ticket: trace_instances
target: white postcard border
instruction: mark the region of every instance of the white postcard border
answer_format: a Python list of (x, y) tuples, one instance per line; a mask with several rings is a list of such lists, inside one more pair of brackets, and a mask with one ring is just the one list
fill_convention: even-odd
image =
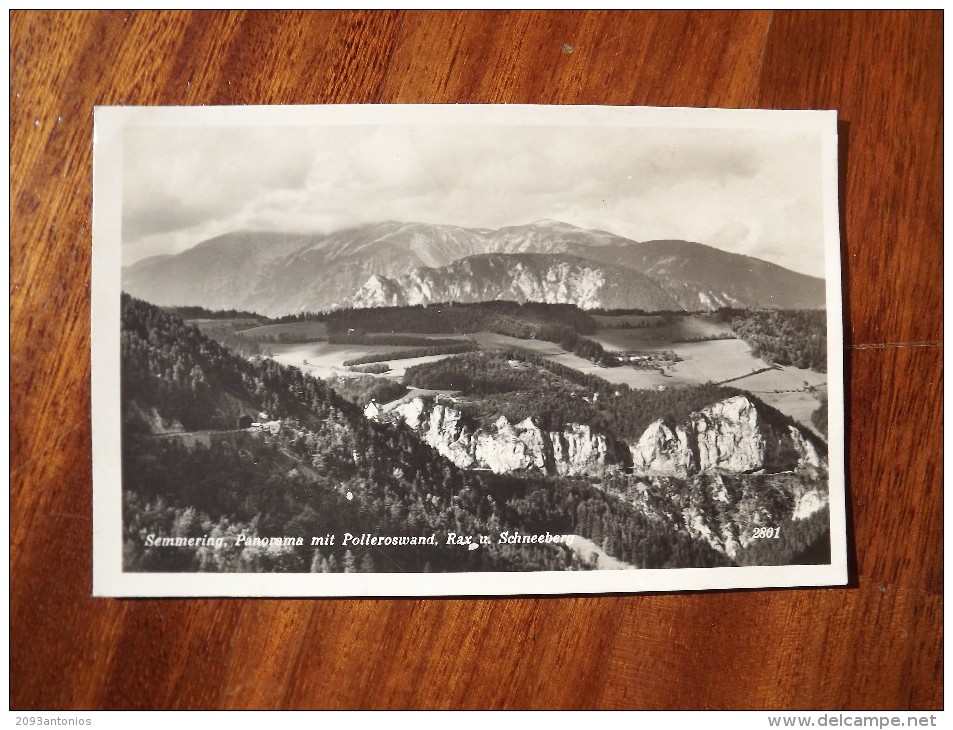
[[(91, 327), (93, 486), (93, 595), (123, 597), (181, 597), (200, 596), (243, 597), (316, 597), (457, 596), (658, 592), (846, 585), (848, 578), (846, 522), (843, 344), (836, 111), (793, 111), (625, 107), (504, 105), (341, 105), (337, 106), (158, 107), (97, 107), (95, 112), (93, 188)], [(828, 446), (831, 529), (831, 565), (534, 572), (291, 574), (129, 573), (122, 570), (120, 347), (122, 133), (127, 127), (295, 125), (377, 125), (381, 124), (613, 126), (726, 129), (787, 129), (821, 133), (827, 299), (829, 438)]]

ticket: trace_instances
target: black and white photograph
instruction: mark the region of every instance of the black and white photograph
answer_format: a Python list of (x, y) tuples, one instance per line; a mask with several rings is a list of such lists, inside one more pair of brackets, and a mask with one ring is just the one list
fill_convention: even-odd
[(315, 596), (557, 594), (836, 585), (846, 583), (843, 384), (836, 112), (591, 107), (589, 106), (98, 107), (94, 121), (93, 313), (94, 593), (119, 596)]

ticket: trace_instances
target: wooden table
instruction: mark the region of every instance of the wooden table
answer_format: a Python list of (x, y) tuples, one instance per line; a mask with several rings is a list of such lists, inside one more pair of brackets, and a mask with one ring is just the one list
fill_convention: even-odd
[[(942, 13), (829, 12), (474, 12), (60, 13), (15, 11), (11, 15), (11, 705), (13, 709), (150, 708), (936, 708), (942, 705)], [(842, 217), (849, 404), (849, 490), (853, 580), (848, 588), (593, 597), (448, 600), (92, 600), (89, 312), (92, 111), (93, 105), (356, 103), (450, 102), (645, 105), (840, 109)]]

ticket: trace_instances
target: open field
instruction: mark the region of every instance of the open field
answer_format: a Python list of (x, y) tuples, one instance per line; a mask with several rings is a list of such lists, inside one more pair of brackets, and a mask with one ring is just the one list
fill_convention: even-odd
[(826, 392), (827, 378), (826, 374), (798, 368), (780, 367), (775, 369), (733, 381), (730, 385), (751, 392), (765, 402), (807, 427), (816, 432), (811, 420), (811, 414), (819, 407), (821, 398)]
[(293, 344), (274, 344), (268, 346), (274, 360), (284, 364), (291, 365), (318, 378), (327, 378), (333, 375), (359, 375), (350, 371), (343, 365), (345, 361), (372, 353), (398, 353), (411, 348), (379, 345), (374, 346), (360, 345), (335, 345), (325, 341)]
[(265, 339), (276, 338), (283, 334), (297, 338), (306, 338), (314, 340), (327, 339), (327, 327), (325, 323), (314, 321), (306, 321), (304, 322), (294, 322), (257, 326), (243, 330), (239, 333), (244, 337), (255, 339)]
[(767, 363), (751, 354), (750, 347), (742, 340), (717, 340), (688, 343), (673, 343), (661, 349), (672, 350), (682, 361), (665, 370), (673, 377), (688, 382), (720, 382), (768, 367)]
[(610, 368), (597, 365), (574, 354), (560, 351), (556, 354), (546, 356), (547, 360), (575, 369), (580, 372), (602, 378), (608, 382), (628, 385), (633, 388), (643, 389), (654, 388), (660, 385), (672, 385), (672, 379), (664, 376), (656, 370), (641, 370), (630, 367), (618, 367)]
[[(684, 385), (686, 381), (681, 381), (665, 375), (654, 369), (640, 369), (624, 366), (610, 368), (597, 366), (574, 355), (568, 353), (561, 356), (547, 358), (553, 361), (566, 365), (585, 373), (599, 377), (611, 383), (627, 385), (635, 389), (655, 389), (661, 386), (668, 387)], [(587, 363), (587, 367), (579, 367), (574, 363), (583, 362)]]
[(375, 376), (398, 380), (402, 378), (407, 369), (415, 365), (437, 361), (454, 355), (434, 355), (401, 359), (400, 354), (417, 348), (383, 345), (338, 345), (325, 342), (311, 342), (294, 344), (278, 344), (268, 345), (268, 349), (273, 353), (273, 359), (281, 363), (293, 366), (318, 378), (326, 379), (334, 375), (346, 377), (365, 375), (369, 374), (348, 369), (343, 362), (373, 353), (393, 353), (394, 359), (381, 362), (390, 366), (391, 370)]
[(823, 437), (814, 426), (811, 421), (811, 415), (821, 404), (814, 394), (807, 392), (788, 392), (786, 393), (754, 393), (758, 398), (779, 411), (792, 418), (804, 427)]
[(628, 315), (592, 315), (593, 319), (602, 327), (638, 327), (640, 328), (664, 325), (666, 319), (661, 315), (639, 315), (632, 314)]
[[(638, 349), (648, 352), (659, 351), (672, 351), (682, 360), (664, 368), (662, 373), (657, 369), (641, 369), (625, 366), (607, 368), (596, 365), (573, 354), (564, 352), (554, 345), (556, 352), (541, 353), (548, 359), (613, 383), (622, 383), (634, 388), (676, 387), (680, 385), (720, 382), (745, 375), (767, 367), (765, 362), (752, 356), (745, 342), (738, 340), (713, 340), (693, 343), (642, 343)], [(741, 388), (747, 387), (734, 380), (730, 385)], [(790, 382), (792, 377), (789, 373), (783, 382)], [(803, 378), (798, 387), (803, 387)], [(820, 381), (825, 380), (821, 374)]]
[[(485, 350), (514, 349), (535, 354), (585, 373), (595, 375), (613, 383), (622, 383), (634, 388), (669, 387), (713, 381), (717, 382), (746, 375), (767, 366), (764, 362), (752, 356), (747, 345), (739, 340), (717, 340), (692, 343), (642, 343), (638, 349), (646, 351), (674, 351), (682, 361), (665, 368), (663, 373), (656, 369), (639, 369), (625, 366), (612, 368), (602, 367), (564, 350), (556, 344), (539, 340), (527, 340), (485, 332), (466, 336)], [(325, 378), (335, 375), (352, 375), (343, 362), (372, 353), (393, 353), (395, 359), (386, 361), (392, 370), (378, 377), (401, 378), (408, 367), (441, 359), (449, 355), (435, 355), (401, 360), (400, 354), (411, 348), (386, 345), (337, 345), (323, 342), (296, 344), (275, 344), (268, 346), (277, 361), (297, 367), (318, 377)], [(797, 375), (788, 374), (783, 381), (790, 388), (803, 388), (803, 380), (796, 380)], [(615, 330), (614, 334), (626, 334), (638, 330)], [(768, 384), (783, 382), (779, 380), (764, 380)], [(773, 385), (770, 389), (779, 389), (781, 385)]]
[(594, 316), (601, 326), (595, 334), (587, 335), (587, 338), (599, 343), (608, 351), (620, 351), (643, 348), (646, 344), (659, 346), (669, 343), (676, 343), (680, 340), (720, 337), (732, 334), (729, 324), (701, 315), (668, 315), (664, 317), (634, 317), (643, 320), (660, 320), (666, 323), (662, 326), (623, 328), (612, 326), (614, 320), (630, 320), (634, 315), (627, 315), (618, 317)]
[(255, 327), (259, 325), (260, 320), (252, 319), (245, 317), (240, 318), (228, 319), (212, 318), (214, 319), (189, 319), (183, 320), (188, 324), (194, 325), (204, 335), (213, 339), (220, 340), (228, 335)]
[[(614, 382), (625, 383), (634, 388), (670, 387), (684, 384), (729, 381), (727, 385), (751, 392), (767, 403), (812, 430), (811, 415), (818, 406), (827, 382), (826, 374), (798, 368), (779, 366), (759, 372), (769, 366), (766, 362), (753, 356), (748, 344), (738, 339), (723, 339), (694, 342), (679, 342), (675, 340), (706, 336), (710, 337), (731, 331), (729, 325), (704, 316), (667, 316), (667, 326), (655, 329), (601, 329), (588, 338), (600, 343), (607, 351), (672, 351), (682, 360), (664, 369), (664, 375), (656, 370), (638, 370), (626, 367), (602, 369), (590, 365), (581, 367), (575, 362), (566, 361), (571, 355), (556, 356), (551, 359)], [(599, 317), (600, 322), (611, 318)]]
[(557, 355), (565, 352), (559, 345), (543, 340), (524, 339), (488, 332), (481, 332), (468, 335), (468, 338), (474, 341), (484, 350), (514, 349), (542, 356)]
[(427, 333), (408, 331), (401, 331), (399, 332), (379, 332), (367, 333), (370, 335), (381, 335), (396, 334), (402, 337), (432, 340), (473, 340), (474, 335), (469, 333)]
[(402, 379), (407, 369), (417, 365), (434, 362), (440, 360), (450, 357), (455, 357), (459, 355), (448, 355), (433, 355), (420, 357), (391, 360), (387, 362), (391, 369), (389, 372), (376, 376), (379, 377), (386, 377), (398, 380)]
[(734, 336), (729, 324), (705, 315), (695, 315), (691, 316), (669, 316), (669, 335), (672, 340), (730, 335)]
[[(729, 325), (712, 317), (697, 315), (654, 315), (650, 316), (630, 315), (611, 316), (597, 315), (592, 316), (601, 327), (594, 335), (588, 335), (589, 339), (599, 342), (607, 350), (623, 350), (635, 348), (646, 342), (661, 343), (681, 340), (733, 336)], [(643, 324), (648, 326), (630, 326)]]
[(733, 382), (732, 385), (756, 393), (771, 391), (796, 390), (802, 390), (809, 386), (815, 387), (826, 386), (828, 375), (810, 370), (786, 366), (776, 366), (775, 369), (743, 378)]
[[(484, 350), (514, 349), (534, 354), (589, 375), (637, 389), (652, 389), (730, 380), (730, 386), (751, 392), (786, 415), (811, 428), (810, 418), (826, 386), (826, 374), (790, 367), (781, 367), (750, 375), (769, 366), (762, 360), (754, 357), (745, 341), (735, 339), (694, 342), (650, 341), (639, 339), (648, 329), (600, 329), (591, 339), (598, 341), (608, 350), (620, 351), (637, 350), (648, 352), (672, 351), (681, 361), (661, 369), (640, 369), (628, 366), (602, 367), (546, 341), (522, 339), (486, 332), (463, 335), (426, 335), (434, 339), (465, 338), (477, 343)], [(298, 368), (320, 378), (358, 376), (344, 365), (345, 361), (372, 353), (392, 353), (394, 358), (385, 362), (392, 370), (376, 376), (400, 382), (409, 367), (454, 356), (440, 355), (402, 359), (400, 354), (414, 348), (391, 345), (340, 345), (317, 341), (305, 343), (269, 345), (275, 360)], [(718, 332), (717, 323), (698, 316), (670, 317), (672, 324), (660, 329), (666, 332), (676, 330), (687, 336)], [(318, 335), (324, 330), (321, 323), (306, 322), (259, 327), (251, 330), (270, 335), (284, 331), (296, 335), (304, 333)], [(402, 401), (424, 392), (412, 390)]]
[(403, 396), (388, 403), (382, 405), (382, 410), (386, 412), (391, 410), (401, 404), (409, 402), (417, 397), (436, 396), (436, 395), (453, 396), (460, 392), (456, 390), (441, 390), (416, 388), (409, 386), (410, 390)]
[[(649, 352), (674, 352), (681, 361), (665, 368), (665, 380), (671, 383), (691, 383), (720, 382), (733, 378), (737, 378), (769, 366), (764, 361), (753, 356), (748, 345), (740, 340), (732, 339), (683, 343), (667, 341), (657, 343), (641, 342), (636, 346), (621, 348)], [(601, 373), (632, 368), (607, 368), (599, 373), (608, 380), (614, 379), (610, 376)]]
[(607, 351), (620, 351), (639, 348), (645, 344), (658, 344), (670, 341), (668, 325), (660, 327), (636, 328), (619, 328), (607, 327), (598, 329), (595, 334), (585, 335), (586, 338), (599, 343)]

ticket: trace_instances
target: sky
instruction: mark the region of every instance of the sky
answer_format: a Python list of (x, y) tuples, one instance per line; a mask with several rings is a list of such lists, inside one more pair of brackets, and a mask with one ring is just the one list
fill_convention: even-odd
[(807, 274), (824, 276), (820, 137), (817, 133), (754, 129), (665, 129), (629, 127), (503, 126), (377, 126), (203, 127), (134, 127), (125, 129), (123, 152), (122, 233), (124, 266), (157, 254), (178, 253), (210, 237), (237, 230), (319, 233), (388, 220), (488, 228), (521, 225), (545, 218), (607, 231), (635, 240), (685, 239), (752, 256)]

